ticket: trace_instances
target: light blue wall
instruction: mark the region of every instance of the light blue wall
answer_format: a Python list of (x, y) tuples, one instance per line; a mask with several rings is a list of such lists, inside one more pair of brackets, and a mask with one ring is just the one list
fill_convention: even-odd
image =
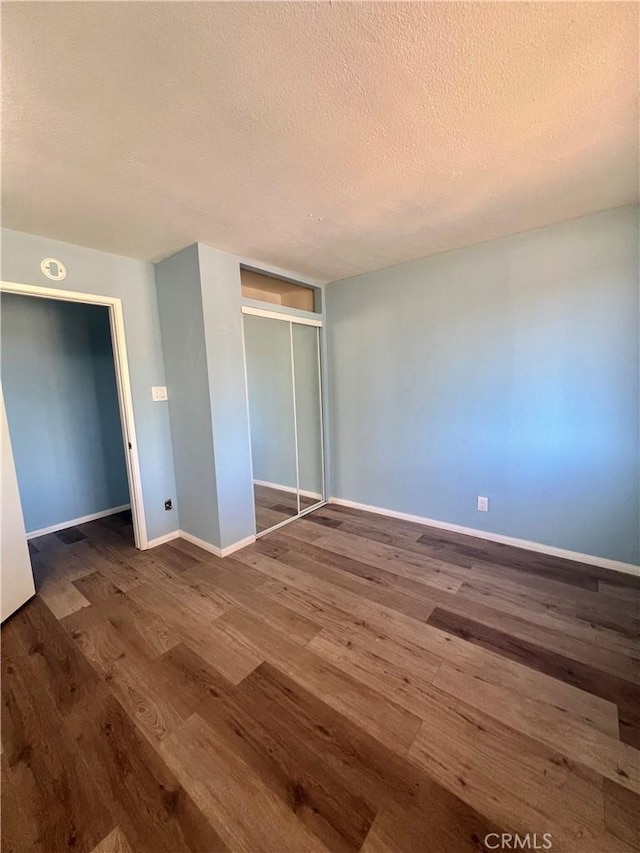
[[(326, 289), (331, 399), (333, 496), (633, 564), (639, 563), (639, 325), (638, 208), (626, 207), (333, 283)], [(477, 495), (489, 496), (490, 513), (476, 511)]]
[(110, 334), (108, 310), (100, 307), (6, 294), (0, 295), (0, 326), (2, 382), (26, 530), (30, 532), (130, 503)]
[(198, 243), (198, 254), (200, 268), (214, 443), (217, 499), (219, 509), (220, 547), (225, 548), (255, 533), (255, 523), (251, 469), (249, 428), (245, 384), (242, 337), (240, 257)]
[[(165, 378), (153, 266), (144, 262), (2, 228), (2, 280), (117, 297), (122, 300), (132, 393), (148, 536), (152, 539), (178, 528), (177, 509), (169, 512), (164, 511), (164, 499), (176, 497), (168, 407), (166, 403), (153, 403), (151, 396), (151, 386), (165, 384)], [(59, 285), (46, 278), (40, 270), (40, 261), (47, 257), (56, 257), (66, 265), (68, 275)]]
[(156, 274), (167, 376), (180, 509), (180, 528), (218, 548), (225, 548), (255, 533), (248, 424), (242, 348), (240, 258), (203, 245), (194, 245), (158, 264)]
[(180, 525), (182, 530), (219, 547), (219, 531), (210, 401), (198, 254), (195, 244), (156, 265), (156, 279), (165, 358), (177, 492), (180, 509)]

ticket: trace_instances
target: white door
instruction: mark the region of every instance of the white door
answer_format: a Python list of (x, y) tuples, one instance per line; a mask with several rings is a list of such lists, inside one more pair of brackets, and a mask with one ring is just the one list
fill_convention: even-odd
[(2, 422), (1, 439), (2, 468), (1, 474), (0, 533), (0, 599), (1, 621), (3, 621), (35, 594), (35, 588), (27, 542), (14, 462), (3, 396), (0, 388), (0, 405)]

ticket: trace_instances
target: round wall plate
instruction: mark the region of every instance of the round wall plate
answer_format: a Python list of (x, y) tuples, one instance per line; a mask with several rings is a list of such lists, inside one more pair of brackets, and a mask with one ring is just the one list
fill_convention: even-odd
[(50, 279), (55, 281), (59, 281), (65, 278), (66, 274), (66, 269), (63, 263), (54, 258), (45, 258), (41, 263), (41, 269), (44, 275)]

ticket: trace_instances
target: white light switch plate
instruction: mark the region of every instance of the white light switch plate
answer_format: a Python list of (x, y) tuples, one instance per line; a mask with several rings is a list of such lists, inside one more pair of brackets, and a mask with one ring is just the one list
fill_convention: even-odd
[(153, 401), (165, 401), (168, 399), (166, 386), (152, 386), (152, 397)]

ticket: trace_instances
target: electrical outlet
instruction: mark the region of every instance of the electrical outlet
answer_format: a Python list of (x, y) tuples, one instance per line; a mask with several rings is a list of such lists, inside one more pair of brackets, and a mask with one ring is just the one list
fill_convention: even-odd
[(152, 386), (152, 401), (167, 401), (168, 398), (166, 386)]
[(477, 499), (477, 510), (480, 511), (487, 512), (489, 509), (489, 501), (488, 497), (478, 496)]
[(172, 499), (166, 499), (164, 503), (164, 507), (165, 511), (173, 510), (172, 509)]

